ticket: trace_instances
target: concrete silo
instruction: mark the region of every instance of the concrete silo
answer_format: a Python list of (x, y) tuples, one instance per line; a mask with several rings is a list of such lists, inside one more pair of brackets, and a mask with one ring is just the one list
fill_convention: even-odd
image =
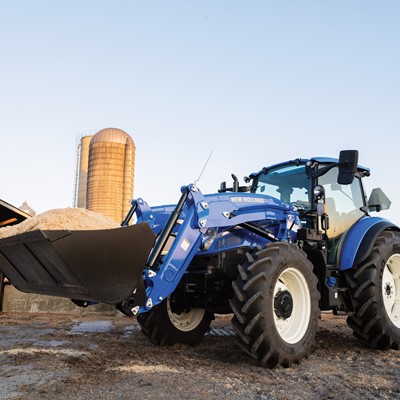
[(127, 133), (122, 130), (114, 128), (107, 128), (96, 133), (91, 139), (89, 147), (86, 198), (86, 208), (112, 218), (117, 222), (121, 222), (124, 218), (129, 210), (131, 201), (133, 197), (134, 179), (135, 145), (132, 139)]
[(76, 207), (85, 208), (86, 206), (87, 182), (88, 169), (89, 161), (89, 146), (93, 135), (86, 135), (81, 138), (78, 149), (78, 158), (79, 156), (78, 165), (78, 176), (76, 184), (76, 196), (75, 205)]

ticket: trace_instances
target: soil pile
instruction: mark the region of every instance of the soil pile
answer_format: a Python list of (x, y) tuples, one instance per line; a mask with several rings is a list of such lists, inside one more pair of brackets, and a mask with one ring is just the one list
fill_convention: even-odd
[(108, 229), (116, 228), (120, 226), (117, 222), (110, 218), (94, 212), (81, 208), (65, 208), (63, 209), (55, 209), (47, 211), (34, 217), (28, 219), (16, 225), (0, 228), (0, 239), (35, 230), (85, 230)]

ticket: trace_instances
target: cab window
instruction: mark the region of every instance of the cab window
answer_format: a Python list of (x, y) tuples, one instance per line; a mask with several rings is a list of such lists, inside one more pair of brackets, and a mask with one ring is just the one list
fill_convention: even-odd
[(324, 187), (325, 191), (326, 205), (327, 213), (329, 217), (329, 229), (327, 233), (329, 238), (337, 237), (347, 230), (359, 219), (366, 214), (359, 208), (364, 207), (365, 203), (361, 186), (360, 178), (356, 176), (352, 184), (346, 185), (341, 185), (337, 183), (338, 170), (337, 166), (324, 175), (318, 178), (318, 183)]
[(269, 170), (267, 174), (261, 174), (256, 181), (252, 191), (256, 193), (269, 195), (282, 201), (288, 204), (293, 204), (299, 207), (307, 210), (311, 209), (311, 201), (310, 197), (311, 189), (311, 178), (306, 175), (304, 164), (297, 166), (294, 164), (280, 166)]

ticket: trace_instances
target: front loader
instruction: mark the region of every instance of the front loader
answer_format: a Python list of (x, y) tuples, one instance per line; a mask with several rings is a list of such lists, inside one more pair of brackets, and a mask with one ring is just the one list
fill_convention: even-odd
[(339, 159), (324, 158), (298, 159), (274, 165), (245, 177), (245, 186), (240, 186), (235, 174), (230, 189), (223, 182), (218, 193), (205, 195), (193, 184), (181, 188), (182, 195), (176, 205), (151, 207), (142, 199), (132, 200), (132, 207), (119, 229), (93, 231), (36, 231), (0, 240), (0, 269), (17, 288), (23, 291), (71, 298), (77, 305), (84, 306), (97, 302), (113, 304), (124, 314), (137, 317), (144, 333), (155, 345), (198, 344), (208, 330), (215, 314), (233, 314), (232, 322), (240, 346), (262, 365), (272, 367), (279, 364), (286, 367), (299, 362), (313, 350), (321, 309), (348, 314), (348, 323), (357, 339), (368, 346), (380, 349), (400, 349), (400, 228), (383, 218), (370, 215), (370, 211), (379, 211), (390, 207), (390, 202), (380, 189), (374, 189), (367, 203), (362, 181), (371, 172), (358, 164), (358, 151), (347, 150), (340, 153)]

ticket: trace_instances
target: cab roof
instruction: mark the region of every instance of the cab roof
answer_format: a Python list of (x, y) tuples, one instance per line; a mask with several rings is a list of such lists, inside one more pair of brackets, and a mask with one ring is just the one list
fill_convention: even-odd
[[(305, 164), (309, 161), (316, 162), (319, 164), (325, 164), (338, 163), (339, 159), (337, 158), (323, 157), (313, 157), (309, 159), (304, 159), (300, 158), (279, 163), (266, 167), (267, 170), (274, 169), (281, 166), (293, 164)], [(370, 169), (359, 165), (357, 167), (358, 171), (362, 172), (366, 172), (368, 174), (370, 173)], [(258, 172), (259, 173), (264, 172), (265, 168), (264, 169)]]

